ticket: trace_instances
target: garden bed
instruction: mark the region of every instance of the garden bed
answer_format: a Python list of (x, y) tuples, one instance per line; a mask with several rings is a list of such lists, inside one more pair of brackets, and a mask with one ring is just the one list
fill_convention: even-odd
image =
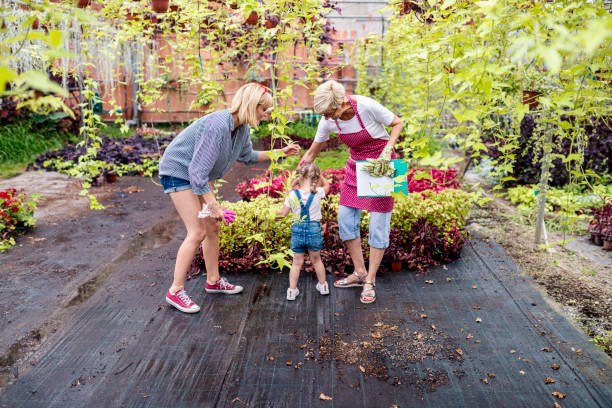
[[(455, 170), (432, 170), (428, 171), (418, 170), (408, 174), (409, 195), (397, 195), (392, 221), (389, 247), (386, 251), (384, 268), (388, 268), (392, 261), (403, 262), (406, 268), (420, 270), (456, 259), (468, 238), (463, 229), (466, 217), (476, 196), (459, 189)], [(219, 260), (221, 268), (237, 271), (251, 271), (271, 268), (284, 269), (290, 265), (289, 239), (291, 222), (289, 217), (276, 222), (275, 214), (282, 204), (282, 198), (288, 186), (288, 171), (273, 177), (269, 172), (259, 177), (239, 184), (237, 190), (242, 197), (248, 200), (236, 203), (227, 202), (222, 204), (237, 213), (236, 223), (221, 225), (220, 245), (221, 251)], [(337, 220), (340, 186), (344, 177), (344, 170), (327, 169), (322, 174), (331, 181), (330, 195), (322, 201), (322, 212), (323, 248), (320, 254), (328, 272), (336, 274), (351, 272), (352, 265), (346, 246), (339, 238)], [(367, 257), (369, 252), (368, 235), (369, 213), (365, 212), (361, 222), (362, 245)], [(202, 256), (198, 254), (193, 262), (191, 275), (195, 276), (205, 268)], [(307, 259), (306, 268), (312, 268)]]

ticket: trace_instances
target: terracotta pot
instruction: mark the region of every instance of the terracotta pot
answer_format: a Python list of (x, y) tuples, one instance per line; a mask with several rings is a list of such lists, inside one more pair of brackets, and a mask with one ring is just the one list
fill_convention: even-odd
[(106, 175), (105, 173), (105, 178), (108, 183), (113, 183), (117, 181), (117, 174), (115, 173), (107, 173)]
[(78, 8), (84, 8), (88, 7), (91, 3), (91, 0), (77, 0), (76, 4)]
[(543, 94), (539, 93), (541, 92), (530, 90), (523, 90), (522, 96), (523, 104), (529, 105), (530, 110), (532, 110), (536, 109), (539, 105), (538, 97)]
[(607, 251), (608, 251), (612, 250), (612, 241), (604, 240), (603, 243), (603, 249)]
[(252, 11), (248, 17), (245, 21), (246, 24), (254, 25), (257, 24), (258, 20), (258, 15), (256, 11)]
[(164, 13), (168, 10), (169, 6), (169, 0), (151, 0), (152, 8), (154, 12), (159, 13)]
[(126, 19), (129, 21), (137, 21), (141, 20), (141, 14), (134, 13), (130, 12), (129, 11), (126, 15)]
[(402, 269), (402, 261), (392, 261), (391, 266), (392, 271), (395, 272), (400, 272)]

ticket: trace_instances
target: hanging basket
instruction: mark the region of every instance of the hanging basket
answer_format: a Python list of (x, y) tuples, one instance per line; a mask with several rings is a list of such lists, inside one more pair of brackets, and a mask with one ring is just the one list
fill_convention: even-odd
[(151, 0), (152, 4), (152, 8), (155, 13), (166, 13), (169, 7), (169, 0)]

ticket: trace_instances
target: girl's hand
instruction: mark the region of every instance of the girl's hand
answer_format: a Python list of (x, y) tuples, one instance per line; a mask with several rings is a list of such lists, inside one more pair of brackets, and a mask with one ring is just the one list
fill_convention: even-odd
[(295, 144), (291, 144), (281, 149), (281, 150), (285, 155), (290, 156), (295, 156), (299, 155), (300, 149), (301, 149), (299, 145)]

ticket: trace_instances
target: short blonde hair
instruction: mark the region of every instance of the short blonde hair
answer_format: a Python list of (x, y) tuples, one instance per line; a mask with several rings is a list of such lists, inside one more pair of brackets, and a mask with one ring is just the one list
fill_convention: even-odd
[(273, 106), (273, 99), (267, 87), (257, 83), (249, 83), (240, 87), (233, 98), (230, 105), (230, 113), (234, 114), (237, 113), (239, 122), (245, 124), (245, 123), (252, 127), (257, 127), (259, 123), (256, 114), (257, 105), (262, 105), (264, 110), (267, 110)]
[(314, 94), (314, 105), (313, 107), (316, 114), (321, 114), (331, 109), (338, 109), (341, 105), (345, 97), (346, 91), (343, 85), (333, 80), (329, 80), (317, 87)]

